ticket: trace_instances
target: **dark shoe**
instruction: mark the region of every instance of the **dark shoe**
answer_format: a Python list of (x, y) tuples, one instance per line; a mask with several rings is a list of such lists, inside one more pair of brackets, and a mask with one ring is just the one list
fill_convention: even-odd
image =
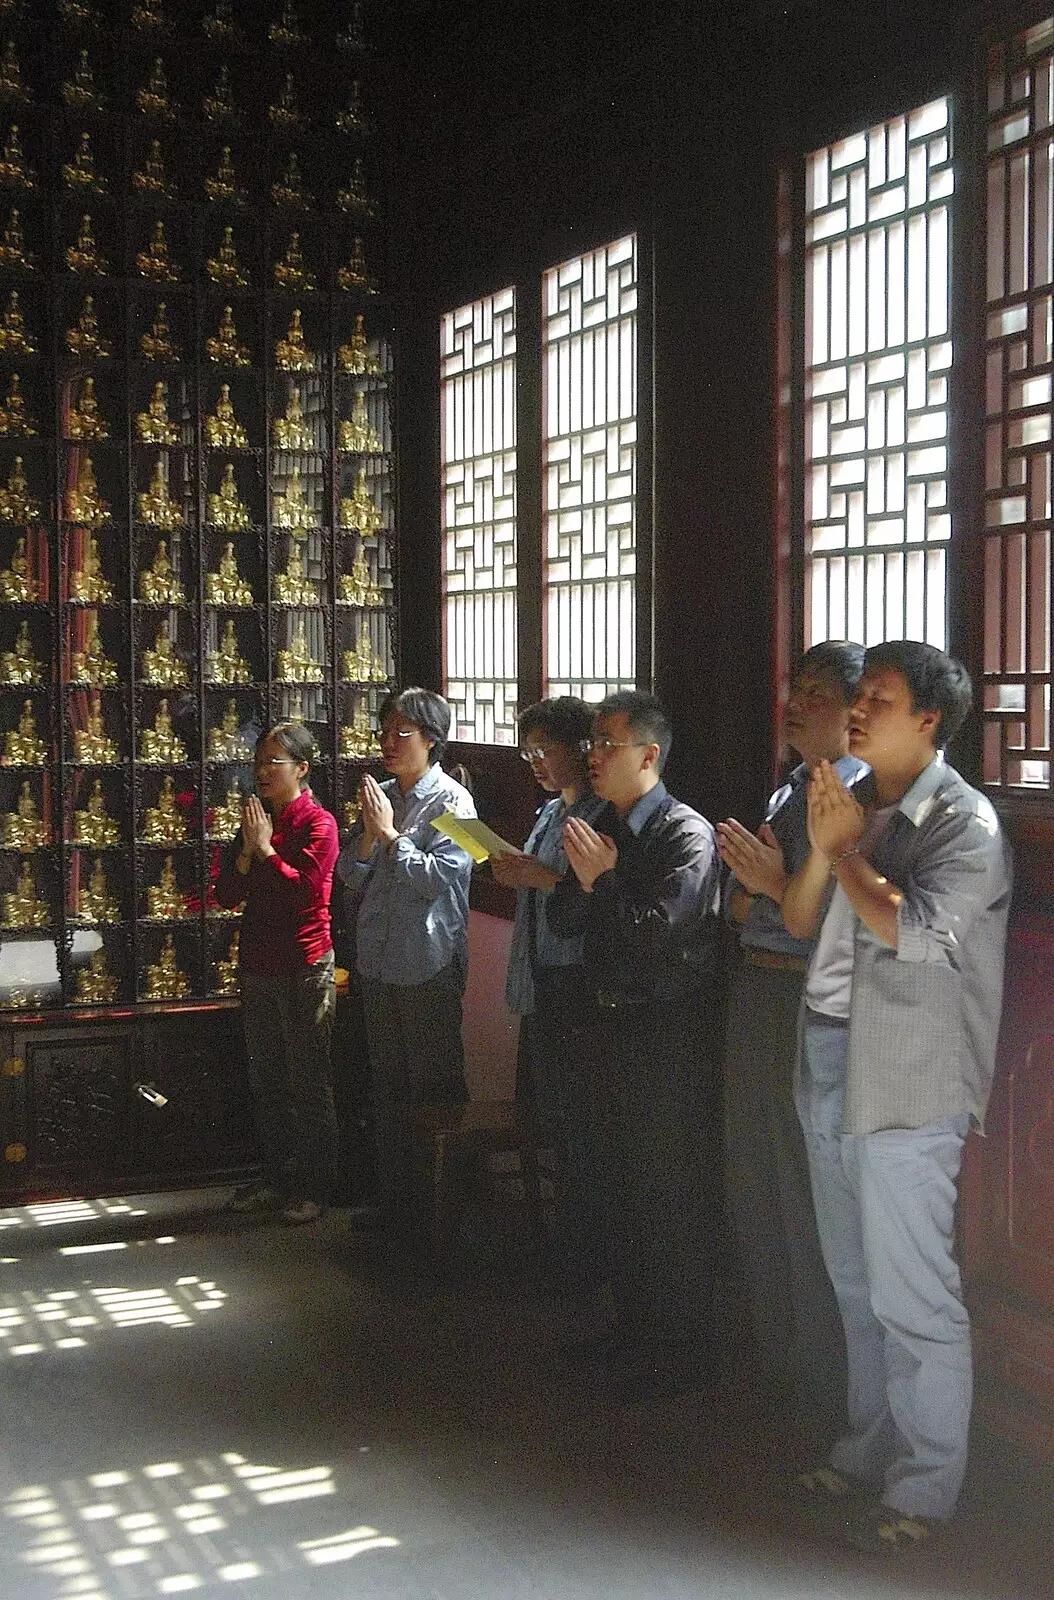
[(228, 1211), (240, 1214), (246, 1214), (259, 1211), (276, 1210), (282, 1203), (282, 1196), (273, 1186), (264, 1181), (253, 1181), (245, 1184), (236, 1189), (225, 1206)]
[(844, 1542), (853, 1548), (871, 1554), (890, 1554), (916, 1550), (930, 1538), (937, 1524), (930, 1519), (899, 1511), (882, 1503), (870, 1505), (849, 1518), (843, 1533)]
[(324, 1209), (321, 1204), (310, 1198), (288, 1201), (280, 1210), (280, 1219), (288, 1225), (302, 1225), (318, 1221), (322, 1218)]

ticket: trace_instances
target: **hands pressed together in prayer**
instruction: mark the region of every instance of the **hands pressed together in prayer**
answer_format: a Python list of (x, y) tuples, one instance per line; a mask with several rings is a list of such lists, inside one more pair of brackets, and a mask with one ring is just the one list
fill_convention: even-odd
[(262, 858), (274, 853), (271, 844), (274, 829), (273, 820), (257, 795), (248, 795), (244, 801), (241, 835), (242, 839), (240, 855), (247, 861), (254, 856)]
[(583, 889), (587, 892), (591, 892), (596, 881), (602, 874), (615, 868), (619, 858), (618, 848), (610, 836), (599, 833), (579, 818), (571, 817), (564, 823), (564, 843), (569, 863)]
[(807, 819), (810, 844), (816, 853), (832, 863), (854, 852), (865, 832), (866, 816), (864, 809), (846, 787), (830, 762), (824, 759), (814, 768), (809, 782)]
[(367, 859), (377, 843), (386, 848), (400, 836), (394, 825), (394, 813), (390, 799), (375, 778), (368, 773), (363, 776), (360, 791), (360, 814), (363, 830), (360, 858)]
[(757, 834), (753, 834), (733, 817), (716, 827), (718, 848), (722, 861), (731, 868), (739, 882), (750, 895), (765, 895), (780, 904), (788, 879), (781, 847), (768, 823), (763, 825)]

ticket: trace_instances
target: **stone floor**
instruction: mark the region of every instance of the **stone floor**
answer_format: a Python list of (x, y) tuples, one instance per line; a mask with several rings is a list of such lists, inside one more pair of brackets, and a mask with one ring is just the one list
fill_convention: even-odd
[(218, 1191), (0, 1211), (0, 1600), (129, 1600), (180, 1593), (265, 1600), (652, 1600), (845, 1600), (1054, 1596), (1054, 1480), (988, 1438), (976, 1439), (969, 1482), (956, 1523), (921, 1553), (883, 1561), (849, 1553), (780, 1491), (777, 1432), (751, 1408), (750, 1369), (733, 1326), (723, 1376), (705, 1393), (627, 1406), (600, 1381), (586, 1382), (560, 1358), (561, 1320), (511, 1240), (469, 1236), (455, 1272), (444, 1276), (376, 1250), (346, 1210), (299, 1231), (222, 1216)]

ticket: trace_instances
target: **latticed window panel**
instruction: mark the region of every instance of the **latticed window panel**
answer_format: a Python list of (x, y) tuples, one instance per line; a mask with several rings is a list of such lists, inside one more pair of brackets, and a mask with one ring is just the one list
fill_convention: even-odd
[(992, 48), (988, 65), (988, 158), (984, 634), (984, 780), (1006, 789), (1049, 790), (1051, 698), (1052, 363), (1054, 352), (1054, 22), (1050, 20)]
[(546, 273), (543, 282), (543, 422), (544, 676), (547, 694), (577, 694), (592, 700), (635, 682), (637, 253), (634, 235), (566, 262)]
[(453, 737), (468, 741), (515, 745), (517, 696), (517, 625), (515, 292), (511, 288), (445, 314), (441, 320), (441, 374), (442, 562), (444, 690), (454, 713)]
[(950, 292), (950, 198), (954, 187), (949, 102), (941, 99), (814, 152), (807, 161), (805, 285), (805, 644), (848, 637), (867, 644), (906, 636), (945, 646), (947, 548), (951, 533), (947, 483)]

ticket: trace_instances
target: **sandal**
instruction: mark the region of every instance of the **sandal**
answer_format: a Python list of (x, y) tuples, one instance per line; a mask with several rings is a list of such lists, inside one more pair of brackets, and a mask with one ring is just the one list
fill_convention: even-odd
[(934, 1524), (928, 1519), (879, 1503), (871, 1506), (849, 1522), (845, 1531), (845, 1540), (852, 1548), (874, 1554), (882, 1554), (918, 1548), (930, 1538)]
[(795, 1475), (794, 1482), (797, 1488), (802, 1489), (814, 1499), (832, 1501), (842, 1501), (860, 1493), (860, 1486), (858, 1482), (844, 1475), (828, 1464), (824, 1464)]

